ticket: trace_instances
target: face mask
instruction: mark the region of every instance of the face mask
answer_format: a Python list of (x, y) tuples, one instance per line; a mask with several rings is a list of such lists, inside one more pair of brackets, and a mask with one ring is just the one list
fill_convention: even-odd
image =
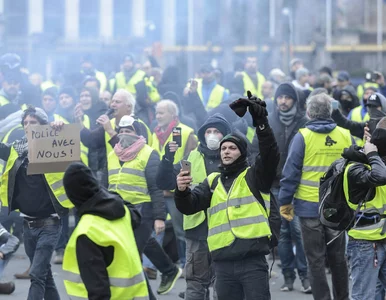
[(122, 147), (124, 149), (129, 147), (136, 142), (139, 138), (139, 136), (132, 134), (118, 134), (119, 142)]
[(216, 135), (211, 133), (212, 134), (208, 134), (205, 138), (207, 146), (210, 150), (215, 150), (219, 149), (220, 142), (220, 138)]

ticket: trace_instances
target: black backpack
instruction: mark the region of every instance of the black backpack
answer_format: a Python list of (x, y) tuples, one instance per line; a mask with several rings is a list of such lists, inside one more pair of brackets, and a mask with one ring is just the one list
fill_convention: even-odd
[(321, 223), (327, 227), (335, 230), (342, 231), (350, 229), (355, 217), (354, 212), (348, 205), (345, 197), (343, 188), (344, 172), (349, 161), (342, 158), (334, 162), (320, 180), (319, 193), (319, 214)]
[[(320, 180), (319, 193), (319, 212), (320, 222), (325, 226), (332, 229), (343, 232), (352, 228), (354, 224), (355, 218), (361, 207), (364, 200), (360, 201), (355, 211), (349, 206), (346, 200), (343, 187), (344, 175), (345, 170), (350, 161), (346, 159), (342, 158), (335, 161)], [(366, 197), (366, 199), (369, 195), (369, 192)]]

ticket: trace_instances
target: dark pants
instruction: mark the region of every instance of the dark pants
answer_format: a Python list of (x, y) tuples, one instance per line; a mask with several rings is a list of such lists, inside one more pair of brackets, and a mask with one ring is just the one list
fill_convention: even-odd
[(68, 215), (61, 218), (61, 223), (62, 227), (59, 239), (57, 244), (55, 248), (55, 251), (64, 251), (65, 248), (67, 244), (69, 237), (69, 217)]
[(27, 300), (39, 300), (46, 299), (55, 300), (60, 299), (52, 274), (50, 262), (54, 249), (57, 244), (61, 230), (60, 222), (56, 225), (46, 225), (39, 228), (30, 228), (25, 220), (24, 225), (24, 244), (26, 253), (30, 260), (31, 265), (29, 273), (31, 280), (31, 284)]
[(218, 300), (270, 300), (271, 298), (269, 287), (269, 278), (268, 265), (264, 255), (258, 255), (260, 256), (255, 256), (236, 261), (217, 261), (214, 263), (216, 278), (216, 282), (215, 282)]
[(332, 276), (333, 292), (334, 300), (349, 300), (348, 271), (345, 254), (345, 235), (341, 234), (337, 239), (328, 246), (326, 244), (340, 233), (330, 229), (322, 225), (318, 218), (300, 218), (301, 227), (305, 252), (308, 262), (310, 274), (310, 280), (312, 289), (312, 293), (315, 300), (332, 300), (325, 270), (326, 260), (326, 253), (331, 270)]
[[(185, 267), (186, 269), (186, 287), (185, 300), (209, 300), (209, 288), (211, 284), (214, 280), (214, 271), (212, 261), (207, 242), (206, 240), (196, 240), (186, 239), (186, 256), (187, 258)], [(213, 298), (217, 299), (216, 293), (214, 292)]]

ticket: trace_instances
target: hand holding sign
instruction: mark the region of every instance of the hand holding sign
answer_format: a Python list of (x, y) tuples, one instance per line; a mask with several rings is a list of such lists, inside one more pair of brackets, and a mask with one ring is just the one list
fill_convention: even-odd
[(70, 163), (80, 161), (80, 127), (76, 124), (65, 125), (57, 123), (51, 123), (52, 127), (48, 125), (41, 125), (31, 126), (28, 131), (28, 157), (29, 161), (28, 170), (28, 174), (39, 174), (60, 172), (64, 172), (67, 167)]

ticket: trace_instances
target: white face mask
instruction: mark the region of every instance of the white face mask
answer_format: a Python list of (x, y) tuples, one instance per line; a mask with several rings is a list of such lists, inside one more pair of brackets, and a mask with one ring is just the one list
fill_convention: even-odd
[(209, 133), (205, 138), (207, 146), (210, 150), (215, 150), (219, 149), (220, 143), (220, 139), (217, 134)]

